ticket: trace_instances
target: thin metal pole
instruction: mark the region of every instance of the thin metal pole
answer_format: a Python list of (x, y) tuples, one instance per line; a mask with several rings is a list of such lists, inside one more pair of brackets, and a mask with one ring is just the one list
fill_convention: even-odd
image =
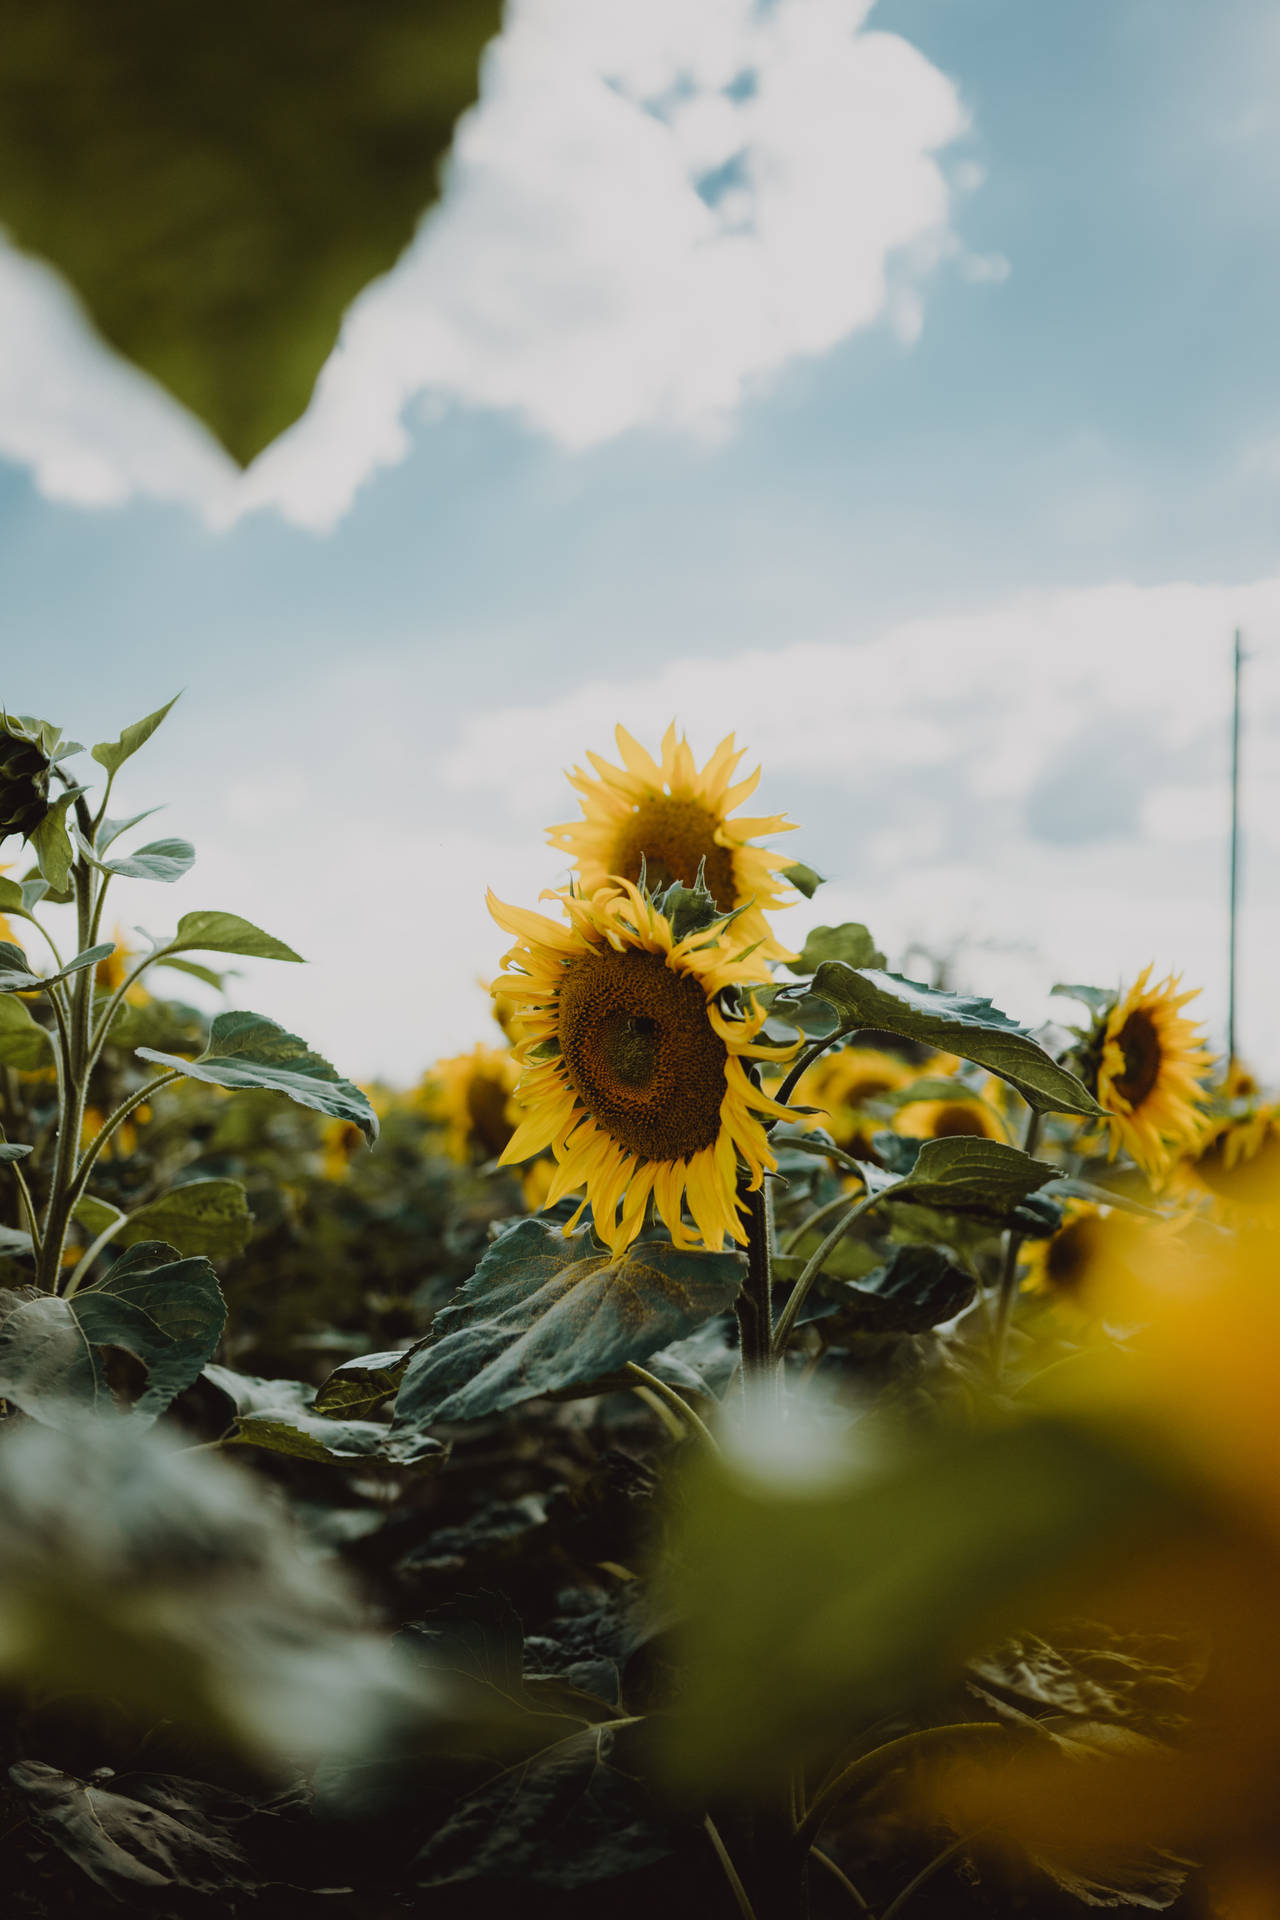
[(1240, 825), (1239, 787), (1241, 719), (1242, 639), (1240, 628), (1234, 630), (1233, 659), (1233, 688), (1231, 762), (1231, 812), (1229, 900), (1227, 1044), (1228, 1064), (1234, 1064), (1237, 1058), (1238, 940)]

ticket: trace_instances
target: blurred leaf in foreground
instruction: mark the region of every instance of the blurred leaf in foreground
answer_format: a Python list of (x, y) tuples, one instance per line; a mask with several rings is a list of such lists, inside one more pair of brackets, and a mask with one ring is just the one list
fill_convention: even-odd
[(181, 1450), (133, 1420), (101, 1421), (84, 1415), (62, 1429), (9, 1421), (0, 1432), (0, 1679), (119, 1703), (140, 1725), (170, 1719), (263, 1763), (334, 1761), (368, 1754), (400, 1727), (429, 1713), (443, 1695), (425, 1671), (414, 1671), (361, 1625), (358, 1601), (335, 1577), (295, 1545), (278, 1504), (247, 1476), (208, 1454)]
[(499, 26), (500, 0), (274, 0), (271, 6), (228, 0), (215, 7), (175, 7), (167, 1), (0, 0), (0, 220), (17, 245), (47, 258), (70, 278), (107, 340), (155, 377), (208, 424), (238, 462), (246, 463), (304, 412), (347, 305), (371, 279), (391, 268), (438, 192), (438, 172), (460, 114), (475, 101), (480, 52)]

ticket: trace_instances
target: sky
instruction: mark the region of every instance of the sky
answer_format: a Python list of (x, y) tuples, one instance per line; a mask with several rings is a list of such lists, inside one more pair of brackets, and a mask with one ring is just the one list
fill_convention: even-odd
[(0, 245), (0, 553), (5, 703), (100, 740), (184, 688), (183, 700), (120, 784), (129, 812), (169, 799), (157, 827), (196, 841), (198, 865), (177, 887), (121, 886), (121, 924), (162, 932), (197, 905), (242, 912), (304, 952), (307, 969), (246, 963), (232, 997), (286, 1023), (352, 1075), (401, 1081), (492, 1031), (482, 988), (506, 945), (484, 912), (484, 887), (527, 905), (564, 875), (542, 832), (575, 811), (562, 769), (609, 748), (617, 720), (652, 745), (674, 716), (703, 756), (730, 730), (764, 767), (760, 806), (801, 823), (784, 844), (831, 879), (779, 929), (858, 918), (918, 974), (924, 947), (1018, 1018), (1045, 1019), (1056, 979), (1127, 980), (1149, 961), (1198, 985), (1216, 1039), (1224, 1021), (1228, 713), (1232, 628), (1246, 635), (1241, 1038), (1261, 1069), (1280, 1075), (1280, 1013), (1268, 984), (1280, 922), (1280, 379), (1274, 345), (1280, 298), (1280, 18), (1260, 0), (1080, 0), (1069, 10), (1002, 0), (515, 0), (458, 139), (444, 197), (397, 268), (355, 302), (307, 416), (241, 476), (179, 407), (105, 349), (52, 271)]

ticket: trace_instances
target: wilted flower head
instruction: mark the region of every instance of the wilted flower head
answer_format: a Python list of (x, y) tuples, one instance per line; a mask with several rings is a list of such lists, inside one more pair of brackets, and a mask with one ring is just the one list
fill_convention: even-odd
[(16, 833), (28, 839), (49, 812), (50, 781), (61, 730), (29, 716), (9, 715), (0, 710), (0, 839)]

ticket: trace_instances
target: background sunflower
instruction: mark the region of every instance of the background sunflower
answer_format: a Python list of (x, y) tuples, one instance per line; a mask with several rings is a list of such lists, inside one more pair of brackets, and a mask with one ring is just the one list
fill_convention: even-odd
[(1163, 1176), (1175, 1151), (1196, 1145), (1203, 1135), (1207, 1095), (1202, 1081), (1214, 1058), (1204, 1043), (1204, 1029), (1183, 1017), (1182, 1010), (1196, 996), (1198, 989), (1179, 993), (1180, 977), (1171, 975), (1157, 985), (1150, 984), (1150, 965), (1107, 1014), (1100, 1030), (1101, 1049), (1097, 1075), (1097, 1098), (1107, 1112), (1112, 1157), (1121, 1145), (1150, 1177)]
[(756, 790), (761, 769), (733, 785), (733, 774), (745, 750), (735, 749), (733, 734), (726, 736), (700, 771), (685, 738), (678, 736), (673, 722), (663, 739), (659, 764), (619, 724), (614, 732), (623, 766), (615, 766), (588, 752), (596, 778), (579, 768), (567, 776), (580, 797), (584, 819), (548, 828), (550, 844), (571, 855), (584, 892), (590, 893), (616, 879), (638, 883), (643, 865), (647, 886), (660, 889), (675, 881), (693, 887), (701, 867), (707, 888), (722, 914), (744, 907), (736, 926), (743, 946), (757, 944), (764, 957), (782, 960), (796, 957), (773, 937), (765, 913), (793, 903), (779, 882), (787, 861), (765, 849), (748, 844), (751, 838), (795, 829), (782, 815), (729, 820), (728, 816)]

